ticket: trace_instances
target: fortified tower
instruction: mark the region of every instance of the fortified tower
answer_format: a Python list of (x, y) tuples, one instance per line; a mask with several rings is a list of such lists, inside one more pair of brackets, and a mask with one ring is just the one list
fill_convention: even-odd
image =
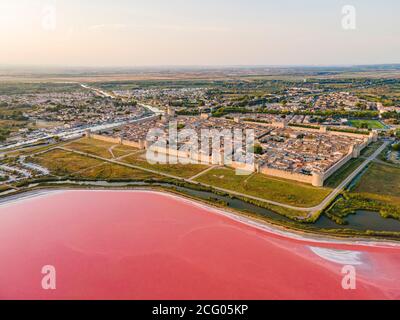
[(287, 123), (284, 119), (284, 121), (276, 122), (278, 121), (272, 122), (271, 126), (272, 125), (273, 127), (280, 128), (285, 128), (287, 127)]
[(324, 174), (322, 173), (317, 172), (313, 172), (312, 175), (312, 185), (316, 187), (322, 187), (324, 183)]
[(138, 143), (139, 145), (139, 149), (147, 149), (147, 143), (146, 139), (139, 139)]
[(237, 123), (241, 123), (241, 119), (238, 115), (237, 117), (234, 117), (234, 122)]
[(378, 131), (376, 130), (372, 130), (374, 131), (370, 132), (369, 137), (370, 138), (372, 142), (376, 142), (378, 139)]
[(175, 116), (175, 112), (174, 108), (173, 108), (169, 106), (168, 106), (167, 110), (167, 114), (170, 118), (174, 118)]
[(358, 145), (352, 145), (349, 150), (349, 154), (353, 155), (352, 156), (352, 158), (358, 158), (360, 155), (360, 149)]

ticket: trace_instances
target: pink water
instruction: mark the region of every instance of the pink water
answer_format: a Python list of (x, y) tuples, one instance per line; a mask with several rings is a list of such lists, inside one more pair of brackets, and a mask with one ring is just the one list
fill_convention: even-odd
[[(7, 299), (224, 299), (345, 299), (400, 298), (400, 247), (371, 247), (354, 245), (324, 244), (295, 240), (260, 230), (240, 223), (206, 208), (164, 194), (149, 192), (66, 191), (42, 196), (0, 206), (0, 298)], [(350, 263), (355, 265), (357, 278), (355, 290), (344, 290), (341, 285), (343, 276), (341, 272), (343, 265)], [(41, 269), (45, 265), (53, 265), (56, 269), (56, 290), (44, 290), (41, 285), (42, 277)], [(331, 249), (347, 250), (337, 253)]]

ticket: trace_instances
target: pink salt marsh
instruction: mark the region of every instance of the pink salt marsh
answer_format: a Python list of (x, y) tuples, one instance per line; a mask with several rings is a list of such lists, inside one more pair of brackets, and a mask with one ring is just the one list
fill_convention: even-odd
[[(61, 191), (0, 205), (0, 299), (347, 299), (400, 298), (400, 247), (352, 245), (301, 240), (259, 229), (227, 217), (210, 208), (162, 193), (142, 191)], [(342, 285), (342, 267), (347, 264), (353, 265), (357, 273), (356, 290), (343, 290)], [(41, 285), (43, 276), (41, 272), (44, 265), (53, 265), (56, 270), (56, 290), (44, 290)]]

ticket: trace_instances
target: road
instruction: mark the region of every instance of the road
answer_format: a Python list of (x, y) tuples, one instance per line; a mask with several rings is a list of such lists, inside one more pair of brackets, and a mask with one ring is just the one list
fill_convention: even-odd
[[(123, 101), (127, 101), (127, 98), (122, 96), (120, 96), (112, 92), (112, 93), (107, 92), (93, 87), (91, 87), (82, 83), (79, 83), (80, 86), (85, 89), (94, 91), (96, 94), (109, 98), (115, 99), (119, 98), (123, 100)], [(147, 105), (142, 103), (138, 103), (138, 105), (144, 108), (149, 110), (155, 114), (160, 115), (164, 114), (165, 112), (153, 106)]]
[[(312, 207), (299, 207), (257, 197), (210, 185), (193, 181), (198, 175), (187, 179), (180, 177), (168, 174), (155, 170), (149, 169), (115, 160), (102, 157), (86, 153), (63, 147), (54, 147), (62, 150), (94, 158), (100, 160), (120, 165), (131, 168), (149, 172), (155, 174), (178, 180), (203, 186), (234, 195), (247, 198), (297, 211), (305, 212), (309, 212), (306, 218), (310, 217), (314, 214), (322, 210), (334, 200), (355, 177), (365, 169), (367, 165), (377, 157), (387, 146), (390, 142), (386, 142), (369, 157), (354, 171), (335, 188), (319, 205)], [(203, 173), (212, 169), (210, 168), (202, 172)], [(304, 217), (300, 217), (298, 218), (304, 219)]]
[[(95, 132), (103, 130), (111, 129), (117, 127), (127, 124), (132, 123), (146, 119), (151, 118), (156, 114), (163, 114), (164, 112), (154, 107), (140, 104), (143, 107), (149, 110), (154, 114), (140, 118), (129, 118), (118, 120), (114, 122), (98, 124), (95, 124), (91, 126), (68, 129), (63, 129), (58, 132), (51, 133), (47, 133), (37, 137), (33, 137), (30, 139), (15, 143), (11, 145), (0, 145), (0, 150), (5, 152), (12, 149), (25, 147), (30, 145), (47, 139), (51, 139), (57, 137), (66, 140), (77, 138), (81, 136), (88, 130)], [(114, 99), (119, 97), (115, 95), (96, 88), (85, 85), (86, 84), (79, 83), (79, 85), (88, 90), (91, 90), (102, 96)]]
[(354, 171), (335, 188), (318, 206), (311, 208), (310, 207), (310, 212), (313, 213), (317, 212), (323, 209), (333, 200), (337, 197), (337, 196), (355, 177), (365, 169), (367, 165), (377, 157), (378, 157), (381, 152), (388, 146), (389, 142), (385, 141), (383, 145), (379, 148), (369, 157)]
[(146, 119), (151, 119), (155, 115), (151, 115), (141, 118), (136, 118), (121, 120), (114, 122), (95, 125), (86, 127), (70, 129), (64, 130), (56, 133), (52, 133), (46, 134), (37, 138), (33, 138), (29, 140), (22, 141), (11, 145), (3, 146), (0, 145), (0, 150), (5, 152), (12, 149), (25, 147), (30, 145), (44, 140), (53, 138), (57, 137), (66, 140), (73, 139), (77, 138), (81, 136), (88, 130), (92, 132), (98, 132), (96, 131), (106, 130), (122, 126), (126, 124), (134, 123)]
[(197, 178), (203, 175), (209, 171), (212, 171), (210, 170), (220, 167), (217, 165), (213, 165), (215, 166), (211, 166), (197, 174), (188, 179), (189, 181), (193, 181)]
[(252, 196), (245, 194), (226, 189), (221, 188), (211, 185), (206, 184), (191, 180), (194, 177), (188, 178), (184, 178), (169, 174), (164, 173), (159, 171), (145, 168), (111, 159), (106, 158), (99, 156), (71, 149), (64, 147), (58, 146), (53, 149), (58, 149), (66, 151), (71, 152), (84, 156), (111, 163), (151, 173), (182, 181), (207, 187), (230, 194), (255, 200), (262, 202), (268, 203), (274, 205), (284, 207), (289, 209), (307, 212), (311, 210), (307, 208), (298, 207), (285, 204)]
[(59, 146), (54, 148), (57, 149), (63, 150), (68, 152), (72, 152), (77, 154), (80, 155), (93, 158), (99, 160), (115, 164), (124, 166), (129, 168), (136, 169), (163, 176), (174, 179), (182, 180), (186, 180), (186, 179), (172, 175), (171, 175), (154, 170), (141, 167), (126, 163), (118, 161), (119, 160), (110, 159), (95, 155), (75, 150), (64, 147)]
[(80, 86), (86, 89), (91, 90), (98, 94), (98, 95), (103, 96), (109, 98), (115, 99), (116, 98), (114, 94), (109, 93), (99, 89), (80, 83)]

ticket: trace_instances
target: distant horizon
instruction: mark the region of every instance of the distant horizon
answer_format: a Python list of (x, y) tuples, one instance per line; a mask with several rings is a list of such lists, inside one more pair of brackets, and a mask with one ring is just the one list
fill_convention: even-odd
[(316, 0), (282, 0), (278, 2), (271, 0), (184, 0), (151, 0), (95, 0), (2, 0), (0, 4), (0, 28), (5, 31), (0, 34), (1, 49), (0, 54), (0, 65), (26, 66), (88, 67), (120, 68), (174, 66), (179, 67), (200, 66), (328, 66), (381, 65), (388, 61), (400, 63), (400, 43), (399, 39), (400, 21), (396, 15), (400, 10), (400, 2), (396, 0), (352, 0), (350, 4), (345, 0), (320, 1)]
[(79, 65), (35, 64), (0, 64), (0, 69), (47, 69), (87, 69), (91, 70), (98, 69), (153, 69), (166, 69), (170, 68), (181, 69), (204, 69), (208, 68), (215, 69), (227, 69), (231, 68), (233, 69), (252, 68), (256, 69), (263, 68), (271, 68), (275, 69), (284, 68), (343, 68), (366, 67), (391, 67), (400, 68), (400, 62), (396, 62), (392, 63), (381, 63), (359, 64), (231, 64), (224, 65), (212, 64), (203, 64), (161, 65), (86, 65)]

